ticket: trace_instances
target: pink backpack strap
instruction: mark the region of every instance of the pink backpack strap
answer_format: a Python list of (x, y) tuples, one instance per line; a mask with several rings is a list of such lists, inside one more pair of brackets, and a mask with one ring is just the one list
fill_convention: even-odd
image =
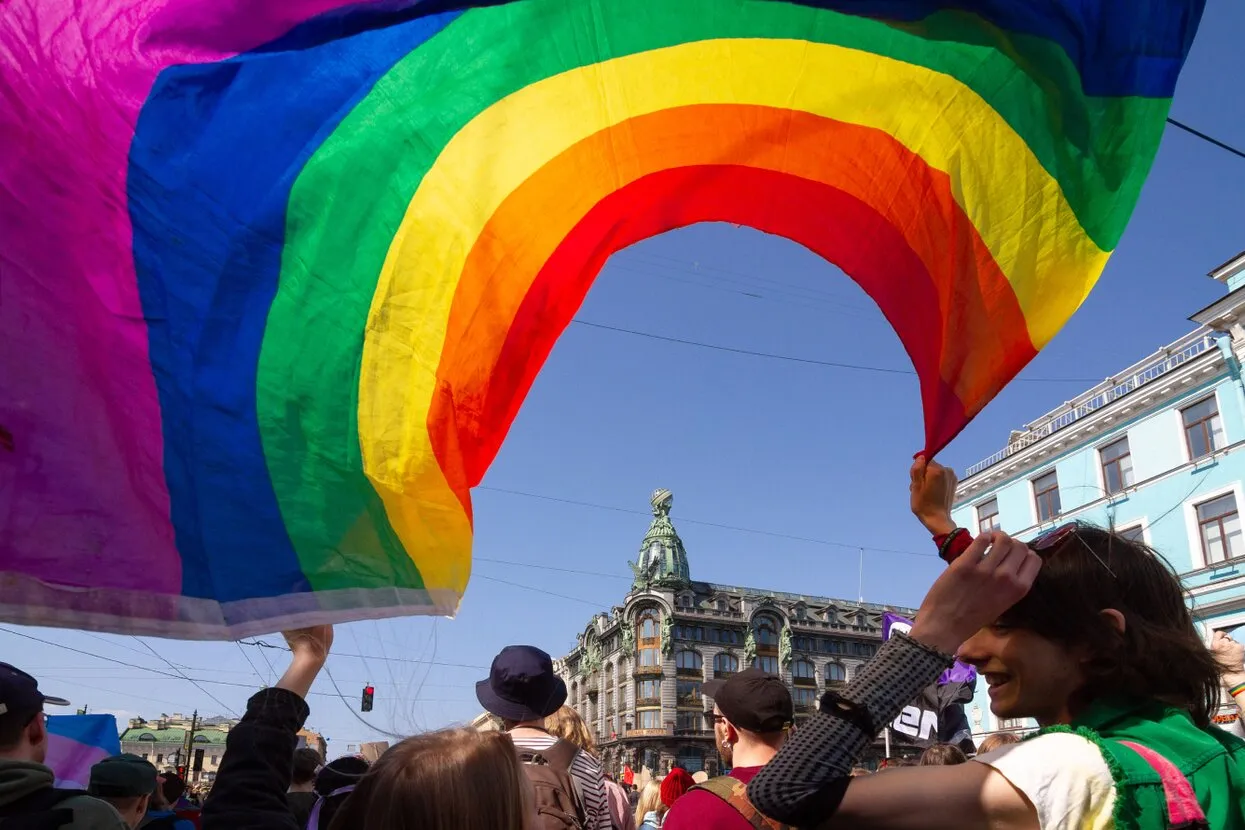
[(1209, 825), (1204, 813), (1197, 801), (1192, 787), (1187, 779), (1173, 763), (1155, 751), (1134, 742), (1126, 741), (1117, 741), (1134, 751), (1153, 768), (1160, 778), (1164, 791), (1169, 830), (1209, 830)]

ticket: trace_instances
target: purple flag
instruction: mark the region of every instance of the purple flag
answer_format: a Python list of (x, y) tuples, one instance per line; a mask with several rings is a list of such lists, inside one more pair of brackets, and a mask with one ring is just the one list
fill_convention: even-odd
[[(974, 667), (957, 660), (952, 668), (948, 669), (938, 680), (939, 686), (954, 683), (974, 683), (976, 678), (976, 672)], [(909, 632), (912, 626), (912, 620), (886, 611), (883, 618), (883, 640), (889, 640), (892, 631)]]

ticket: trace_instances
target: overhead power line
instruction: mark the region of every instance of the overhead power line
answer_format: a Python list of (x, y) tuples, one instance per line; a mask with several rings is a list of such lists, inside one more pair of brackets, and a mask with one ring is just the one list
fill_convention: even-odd
[[(830, 361), (764, 352), (696, 341), (629, 329), (575, 318), (571, 323), (591, 328), (646, 338), (655, 340), (734, 354), (744, 355), (766, 359), (832, 368), (896, 375), (912, 376), (916, 374), (914, 370)], [(1051, 383), (1098, 383), (1102, 379), (1080, 378), (1017, 378), (1012, 382)]]
[(1166, 122), (1194, 136), (1241, 158), (1245, 159), (1245, 151), (1244, 151), (1212, 137), (1202, 132), (1171, 117), (1168, 117)]
[(133, 638), (146, 648), (156, 657), (162, 661), (178, 675), (193, 685), (201, 692), (227, 711), (237, 717), (237, 712), (200, 685), (200, 682), (188, 676), (179, 668), (166, 659), (147, 643), (136, 636)]
[[(845, 542), (807, 537), (759, 529), (679, 517), (678, 522), (686, 524), (692, 524), (720, 529), (847, 549), (856, 552), (860, 550), (926, 557), (937, 557), (935, 552), (923, 552), (884, 548), (852, 542)], [(648, 511), (605, 505), (565, 498), (490, 486), (482, 485), (474, 489), (530, 498), (583, 507), (637, 515), (648, 515)]]

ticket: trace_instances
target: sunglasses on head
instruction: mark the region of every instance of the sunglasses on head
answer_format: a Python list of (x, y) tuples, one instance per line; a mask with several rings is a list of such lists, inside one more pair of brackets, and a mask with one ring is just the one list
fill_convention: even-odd
[(1107, 563), (1079, 534), (1080, 525), (1076, 522), (1069, 522), (1044, 533), (1027, 543), (1030, 549), (1044, 557), (1066, 541), (1070, 537), (1074, 537), (1103, 567), (1113, 578), (1118, 578)]

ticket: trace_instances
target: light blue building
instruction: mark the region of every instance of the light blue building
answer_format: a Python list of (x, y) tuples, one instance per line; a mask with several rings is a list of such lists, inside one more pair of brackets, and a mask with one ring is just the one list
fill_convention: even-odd
[[(1241, 362), (1245, 357), (1245, 256), (1244, 252), (1209, 274), (1227, 286), (1229, 294), (1189, 318), (1199, 326), (1178, 340), (1012, 433), (1005, 448), (964, 471), (953, 515), (957, 524), (975, 532), (999, 527), (1024, 540), (1071, 520), (1087, 521), (1137, 536), (1164, 555), (1182, 575), (1196, 617), (1208, 640), (1215, 630), (1245, 625), (1245, 543), (1239, 514), (1245, 509), (1245, 391)], [(1034, 724), (1000, 721), (992, 715), (983, 683), (968, 713), (976, 734), (1027, 729)]]

